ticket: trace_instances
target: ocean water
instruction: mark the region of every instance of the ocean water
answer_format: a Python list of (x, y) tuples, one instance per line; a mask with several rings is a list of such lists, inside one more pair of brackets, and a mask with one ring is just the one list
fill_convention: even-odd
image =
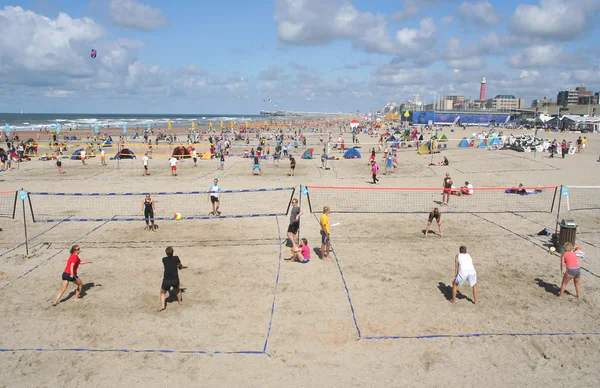
[(223, 120), (226, 124), (234, 120), (239, 124), (248, 121), (263, 120), (261, 115), (241, 115), (235, 114), (221, 115), (209, 114), (187, 115), (146, 114), (58, 114), (0, 113), (0, 131), (8, 124), (13, 131), (21, 131), (28, 130), (37, 131), (41, 128), (53, 129), (58, 123), (64, 129), (93, 129), (96, 124), (101, 128), (120, 128), (126, 122), (128, 127), (133, 129), (137, 127), (146, 128), (148, 123), (154, 126), (166, 127), (169, 120), (175, 125), (191, 125), (192, 120), (198, 124), (206, 124), (211, 121), (217, 123)]

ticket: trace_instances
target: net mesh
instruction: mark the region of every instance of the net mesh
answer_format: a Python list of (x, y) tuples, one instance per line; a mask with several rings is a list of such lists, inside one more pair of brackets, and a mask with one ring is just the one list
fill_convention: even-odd
[[(311, 212), (320, 213), (324, 206), (329, 206), (332, 212), (345, 213), (418, 213), (429, 212), (435, 207), (442, 206), (442, 188), (372, 188), (307, 186), (307, 195)], [(472, 195), (459, 194), (461, 189), (453, 189), (448, 205), (443, 206), (444, 211), (448, 213), (497, 213), (520, 212), (552, 212), (557, 189), (555, 186), (544, 187), (502, 188), (474, 188)], [(525, 191), (519, 194), (520, 189)]]
[(563, 191), (566, 187), (568, 191), (568, 198), (563, 198), (561, 204), (561, 210), (564, 210), (565, 203), (567, 210), (579, 210), (600, 209), (600, 186), (563, 186)]
[[(48, 222), (71, 221), (131, 221), (144, 220), (143, 201), (146, 195), (150, 194), (155, 203), (156, 211), (153, 218), (157, 220), (172, 220), (175, 213), (180, 213), (183, 219), (204, 219), (215, 218), (212, 214), (212, 204), (207, 191), (193, 191), (187, 192), (114, 193), (73, 193), (29, 192), (34, 221)], [(287, 213), (288, 206), (295, 190), (292, 186), (288, 188), (278, 188), (243, 190), (225, 190), (220, 193), (220, 213), (219, 218), (237, 218), (282, 215)]]
[(0, 217), (10, 218), (14, 218), (15, 209), (16, 203), (16, 195), (17, 195), (16, 191), (9, 191), (5, 192), (0, 192)]

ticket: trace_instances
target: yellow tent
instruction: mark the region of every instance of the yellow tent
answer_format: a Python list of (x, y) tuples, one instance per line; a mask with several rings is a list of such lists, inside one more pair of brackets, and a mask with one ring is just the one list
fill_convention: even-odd
[(207, 160), (211, 158), (211, 154), (210, 151), (206, 151), (202, 156), (201, 160)]
[(431, 141), (429, 141), (427, 142), (422, 144), (418, 149), (418, 154), (422, 155), (427, 154), (431, 153), (430, 152)]

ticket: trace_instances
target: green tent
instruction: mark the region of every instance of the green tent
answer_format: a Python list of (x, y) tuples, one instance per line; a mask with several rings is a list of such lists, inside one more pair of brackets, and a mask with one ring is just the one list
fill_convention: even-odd
[(439, 140), (440, 142), (443, 141), (448, 141), (448, 136), (447, 138), (446, 134), (442, 134)]

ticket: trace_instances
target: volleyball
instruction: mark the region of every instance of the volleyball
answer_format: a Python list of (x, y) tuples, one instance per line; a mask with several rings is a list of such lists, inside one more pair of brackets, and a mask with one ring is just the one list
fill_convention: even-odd
[(177, 220), (181, 220), (182, 218), (182, 214), (180, 213), (175, 213), (174, 215), (174, 219)]
[(552, 253), (554, 253), (556, 250), (556, 248), (552, 246), (552, 247), (549, 248), (549, 252)]

